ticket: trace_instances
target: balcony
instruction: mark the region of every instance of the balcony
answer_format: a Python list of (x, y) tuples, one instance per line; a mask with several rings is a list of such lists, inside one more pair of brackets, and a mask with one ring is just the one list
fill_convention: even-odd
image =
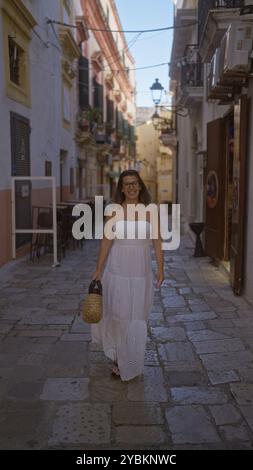
[(215, 51), (215, 49), (219, 47), (223, 36), (231, 23), (238, 22), (243, 17), (240, 17), (240, 9), (245, 6), (245, 0), (199, 0), (198, 13), (198, 17), (199, 25), (198, 32), (199, 52), (203, 62), (210, 62)]
[(183, 107), (188, 108), (192, 107), (201, 102), (203, 97), (203, 65), (201, 61), (200, 57), (198, 53), (197, 46), (193, 45), (188, 45), (185, 54), (186, 58), (186, 62), (181, 65), (181, 89), (179, 93), (179, 99), (177, 104)]
[[(170, 76), (171, 80), (179, 80), (179, 69), (177, 66), (177, 62), (181, 60), (184, 55), (186, 45), (194, 40), (191, 38), (196, 35), (197, 9), (183, 9), (178, 9), (175, 19), (175, 24), (176, 28), (174, 31), (174, 35), (172, 51), (171, 57)], [(190, 24), (192, 26), (185, 27), (185, 26)], [(195, 42), (196, 42), (197, 38), (193, 41)]]
[(174, 129), (166, 129), (162, 130), (159, 138), (160, 140), (161, 145), (165, 147), (176, 147), (177, 143), (176, 130)]

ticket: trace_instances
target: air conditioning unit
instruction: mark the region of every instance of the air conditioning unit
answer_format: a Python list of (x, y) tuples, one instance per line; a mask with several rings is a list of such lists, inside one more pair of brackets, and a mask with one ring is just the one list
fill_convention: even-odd
[(246, 76), (250, 71), (250, 52), (252, 51), (253, 43), (253, 23), (245, 22), (235, 23), (230, 25), (223, 39), (222, 47), (224, 51), (224, 62), (222, 75), (224, 78), (228, 76)]
[(217, 88), (219, 79), (218, 61), (219, 61), (220, 50), (218, 47), (215, 52), (211, 62), (209, 78), (210, 82), (210, 88), (211, 90), (215, 90)]
[[(224, 35), (221, 41), (220, 51), (219, 58), (219, 84), (223, 86), (229, 86), (240, 87), (242, 86), (244, 81), (245, 81), (245, 73), (232, 71), (231, 70), (228, 74), (228, 71), (226, 67), (226, 56), (229, 45), (229, 40), (230, 36), (228, 31)], [(230, 39), (230, 43), (231, 45), (231, 41)]]
[(221, 48), (217, 48), (210, 64), (210, 69), (207, 78), (207, 98), (210, 100), (231, 100), (233, 96), (233, 90), (232, 86), (227, 85), (223, 85), (221, 82)]

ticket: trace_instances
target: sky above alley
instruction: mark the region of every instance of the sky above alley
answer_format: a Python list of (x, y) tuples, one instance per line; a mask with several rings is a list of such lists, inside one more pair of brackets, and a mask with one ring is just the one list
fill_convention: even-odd
[[(173, 25), (173, 0), (116, 0), (116, 4), (121, 21), (123, 29), (134, 30), (153, 29), (167, 27)], [(126, 34), (126, 39), (130, 50), (136, 62), (136, 68), (162, 63), (170, 61), (170, 57), (172, 42), (173, 30), (141, 34)], [(137, 91), (137, 106), (152, 106), (153, 104), (150, 91), (150, 87), (157, 77), (167, 91), (168, 89), (168, 65), (159, 67), (136, 71)], [(169, 99), (164, 97), (165, 101)]]

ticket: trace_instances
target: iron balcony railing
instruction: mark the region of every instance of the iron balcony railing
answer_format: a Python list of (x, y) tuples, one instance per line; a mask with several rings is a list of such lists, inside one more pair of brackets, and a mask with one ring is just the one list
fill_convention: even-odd
[(201, 43), (209, 11), (212, 10), (218, 9), (241, 8), (245, 6), (245, 1), (243, 0), (199, 0), (198, 5), (198, 20), (199, 24), (198, 31), (198, 38), (199, 44)]
[(188, 63), (182, 66), (181, 73), (181, 84), (182, 88), (187, 87), (202, 87), (203, 85), (203, 65), (199, 59), (196, 63)]

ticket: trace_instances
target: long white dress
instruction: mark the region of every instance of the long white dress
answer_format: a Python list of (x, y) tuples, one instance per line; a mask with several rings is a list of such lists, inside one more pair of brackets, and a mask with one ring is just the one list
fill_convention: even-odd
[[(105, 355), (118, 364), (122, 381), (127, 381), (143, 373), (147, 335), (147, 321), (152, 305), (154, 292), (151, 259), (150, 223), (145, 221), (117, 221), (116, 225), (117, 229), (126, 230), (133, 234), (136, 230), (138, 224), (138, 232), (142, 239), (115, 239), (109, 253), (102, 278), (103, 292), (103, 319), (97, 324), (92, 325), (92, 342), (102, 344)], [(147, 237), (145, 237), (147, 228)]]

